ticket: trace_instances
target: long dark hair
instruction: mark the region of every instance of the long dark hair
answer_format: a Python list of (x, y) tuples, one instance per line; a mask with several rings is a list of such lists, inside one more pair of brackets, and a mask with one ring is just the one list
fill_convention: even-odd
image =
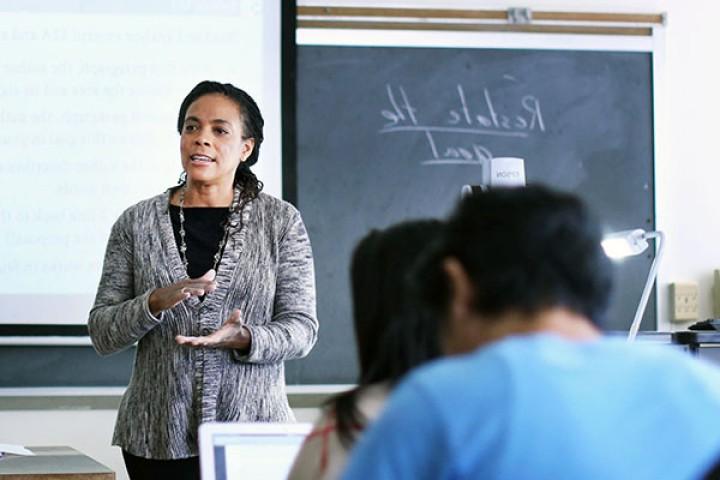
[[(234, 186), (240, 187), (241, 192), (240, 201), (241, 206), (255, 198), (263, 188), (263, 184), (249, 168), (258, 161), (261, 144), (264, 139), (263, 132), (264, 120), (258, 106), (251, 96), (241, 89), (229, 83), (224, 84), (213, 81), (202, 81), (193, 88), (184, 99), (180, 107), (177, 123), (177, 131), (181, 134), (183, 129), (186, 113), (192, 103), (202, 96), (210, 94), (221, 94), (232, 100), (239, 106), (241, 113), (241, 119), (245, 135), (244, 139), (253, 138), (255, 143), (251, 155), (239, 165), (235, 173)], [(180, 179), (181, 184), (185, 182), (184, 175)]]
[(428, 246), (439, 238), (443, 224), (436, 220), (423, 220), (403, 223), (384, 230), (374, 230), (361, 240), (355, 249), (351, 265), (351, 275), (354, 325), (360, 366), (358, 386), (354, 389), (331, 398), (327, 405), (335, 415), (337, 431), (341, 443), (348, 449), (353, 445), (360, 427), (367, 421), (357, 407), (358, 396), (369, 385), (385, 381), (392, 386), (408, 371), (419, 364), (439, 355), (435, 322), (431, 316), (419, 309), (413, 297), (409, 275), (415, 263)]

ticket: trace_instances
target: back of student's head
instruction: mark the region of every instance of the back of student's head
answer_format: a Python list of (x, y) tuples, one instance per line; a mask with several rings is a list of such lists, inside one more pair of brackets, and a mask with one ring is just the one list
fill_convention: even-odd
[(436, 220), (423, 220), (403, 223), (381, 230), (373, 230), (359, 242), (352, 257), (351, 270), (353, 317), (360, 368), (360, 384), (397, 380), (409, 370), (435, 353), (434, 321), (418, 307), (409, 289), (409, 274), (420, 256), (441, 235), (442, 223)]
[(539, 186), (525, 188), (497, 189), (471, 195), (463, 199), (449, 220), (444, 237), (433, 260), (425, 263), (421, 271), (421, 290), (425, 299), (437, 313), (446, 313), (450, 295), (447, 278), (443, 271), (442, 259), (457, 258), (472, 283), (472, 310), (483, 318), (494, 318), (510, 311), (532, 314), (553, 307), (564, 307), (598, 324), (602, 322), (609, 300), (612, 282), (611, 264), (601, 248), (601, 232), (598, 224), (582, 201), (576, 196)]
[(349, 447), (353, 442), (358, 424), (363, 424), (364, 420), (357, 408), (357, 395), (368, 385), (384, 382), (392, 385), (411, 369), (421, 363), (439, 355), (439, 349), (435, 321), (429, 314), (418, 307), (410, 289), (409, 275), (420, 257), (432, 243), (437, 241), (442, 231), (442, 222), (435, 220), (422, 220), (402, 223), (383, 230), (373, 230), (360, 241), (354, 251), (351, 264), (351, 276), (354, 326), (360, 367), (358, 389), (332, 399), (331, 406), (335, 411), (339, 435), (344, 444)]

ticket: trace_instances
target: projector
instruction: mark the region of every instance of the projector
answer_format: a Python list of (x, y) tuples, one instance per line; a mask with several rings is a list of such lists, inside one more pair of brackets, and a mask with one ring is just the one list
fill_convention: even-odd
[(463, 197), (479, 191), (484, 191), (490, 188), (522, 187), (526, 185), (526, 181), (524, 163), (523, 159), (515, 157), (499, 157), (485, 160), (483, 167), (482, 182), (478, 185), (464, 185), (461, 190), (461, 194)]

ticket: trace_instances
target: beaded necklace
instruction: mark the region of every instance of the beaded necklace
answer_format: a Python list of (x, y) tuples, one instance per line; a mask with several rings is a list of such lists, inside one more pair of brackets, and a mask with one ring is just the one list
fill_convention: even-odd
[[(232, 214), (237, 208), (239, 204), (240, 192), (240, 188), (235, 188), (232, 202), (229, 208), (229, 212), (228, 217), (224, 223), (224, 231), (218, 246), (218, 250), (213, 257), (213, 268), (216, 272), (221, 258), (222, 253), (227, 243), (231, 228), (231, 223), (230, 218)], [(188, 269), (188, 262), (186, 254), (187, 246), (185, 237), (186, 235), (184, 224), (185, 220), (184, 215), (184, 201), (187, 185), (184, 185), (180, 191), (179, 198), (179, 231), (181, 243), (179, 248), (182, 261), (186, 270)]]

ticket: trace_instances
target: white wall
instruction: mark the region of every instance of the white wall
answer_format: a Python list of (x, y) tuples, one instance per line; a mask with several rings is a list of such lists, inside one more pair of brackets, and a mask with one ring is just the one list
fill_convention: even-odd
[(24, 411), (10, 410), (0, 412), (0, 443), (20, 444), (26, 446), (69, 446), (96, 460), (117, 472), (117, 480), (126, 480), (127, 477), (119, 448), (109, 446), (117, 411), (113, 410), (32, 410)]
[[(339, 6), (366, 6), (434, 8), (501, 9), (521, 6), (540, 11), (589, 11), (600, 12), (667, 13), (668, 23), (664, 30), (665, 38), (663, 78), (664, 91), (655, 92), (662, 118), (656, 129), (661, 150), (656, 161), (656, 226), (667, 234), (667, 246), (658, 277), (659, 316), (658, 329), (664, 331), (684, 328), (688, 324), (669, 324), (668, 284), (678, 281), (697, 281), (700, 287), (700, 319), (712, 317), (713, 306), (711, 293), (713, 269), (720, 267), (720, 222), (714, 215), (714, 201), (719, 198), (714, 186), (720, 177), (720, 161), (715, 160), (717, 148), (714, 141), (719, 135), (712, 129), (719, 123), (715, 116), (720, 110), (720, 97), (713, 93), (720, 69), (720, 62), (715, 61), (717, 47), (720, 43), (720, 30), (715, 23), (720, 13), (720, 2), (709, 0), (590, 0), (582, 1), (560, 0), (487, 0), (480, 2), (473, 0), (411, 0), (391, 2), (336, 0), (328, 3)], [(317, 5), (323, 2), (298, 0), (299, 5)]]

